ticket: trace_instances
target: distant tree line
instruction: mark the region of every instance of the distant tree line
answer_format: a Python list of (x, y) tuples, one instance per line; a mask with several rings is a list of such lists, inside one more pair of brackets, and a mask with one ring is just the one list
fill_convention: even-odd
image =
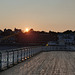
[(6, 29), (5, 27), (4, 31), (0, 30), (0, 35), (3, 36), (8, 36), (19, 32), (23, 32), (22, 31), (21, 29), (17, 29), (15, 28), (13, 32), (11, 29)]
[[(0, 30), (0, 35), (6, 37), (4, 36), (8, 36), (13, 35), (15, 36), (15, 42), (18, 43), (26, 45), (45, 45), (47, 42), (52, 41), (57, 41), (58, 39), (57, 33), (58, 34), (62, 32), (58, 32), (51, 31), (47, 32), (43, 31), (35, 31), (32, 29), (31, 29), (27, 32), (22, 32), (22, 30), (21, 29), (17, 29), (15, 28), (13, 32), (11, 29), (4, 29), (4, 31)], [(61, 33), (65, 34), (74, 33), (75, 35), (75, 31), (69, 30), (68, 30)], [(14, 34), (15, 34), (16, 35), (14, 35)], [(6, 40), (6, 39), (5, 38), (5, 40)]]

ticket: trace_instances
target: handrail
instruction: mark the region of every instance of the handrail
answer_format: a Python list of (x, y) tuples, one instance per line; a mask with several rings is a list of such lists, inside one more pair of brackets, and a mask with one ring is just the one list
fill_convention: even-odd
[[(42, 51), (40, 47), (30, 47), (32, 48), (28, 47), (25, 47), (21, 48), (14, 49), (2, 51), (0, 53), (0, 71), (8, 68), (15, 65), (16, 64), (17, 64), (27, 59), (28, 59), (34, 55)], [(39, 49), (38, 50), (38, 48), (39, 48)]]
[[(0, 71), (4, 70), (19, 63), (27, 59), (28, 59), (36, 54), (40, 52), (47, 51), (61, 50), (67, 50), (65, 51), (70, 50), (72, 50), (72, 47), (68, 46), (42, 46), (38, 47), (26, 47), (14, 49), (2, 51), (0, 51)], [(74, 50), (75, 50), (75, 49), (74, 48)]]

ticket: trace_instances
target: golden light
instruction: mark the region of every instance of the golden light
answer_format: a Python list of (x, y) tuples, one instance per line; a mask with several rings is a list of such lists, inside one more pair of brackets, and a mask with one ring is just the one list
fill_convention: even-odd
[(25, 32), (28, 32), (29, 30), (30, 29), (26, 28)]

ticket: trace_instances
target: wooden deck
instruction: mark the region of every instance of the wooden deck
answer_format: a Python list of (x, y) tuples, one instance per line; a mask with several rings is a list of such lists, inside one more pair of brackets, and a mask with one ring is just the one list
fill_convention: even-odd
[(71, 52), (61, 51), (53, 51), (49, 52), (43, 52), (31, 58), (26, 61), (19, 64), (11, 68), (0, 73), (0, 75), (75, 75), (75, 52)]

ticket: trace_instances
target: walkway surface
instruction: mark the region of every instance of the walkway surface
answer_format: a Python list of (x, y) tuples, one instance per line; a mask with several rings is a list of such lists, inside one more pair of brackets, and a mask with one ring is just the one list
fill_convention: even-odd
[(26, 61), (19, 64), (11, 68), (0, 73), (0, 75), (75, 75), (75, 52), (68, 52), (64, 51), (66, 52), (62, 51), (53, 51), (49, 52), (43, 52), (39, 54), (34, 57), (31, 58)]

